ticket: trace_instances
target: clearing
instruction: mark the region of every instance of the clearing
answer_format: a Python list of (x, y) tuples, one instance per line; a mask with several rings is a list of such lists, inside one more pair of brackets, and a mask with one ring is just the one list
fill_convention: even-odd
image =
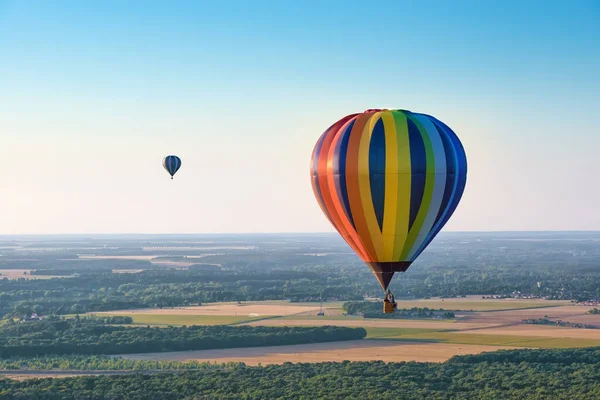
[(446, 310), (457, 311), (484, 311), (503, 310), (526, 309), (545, 307), (552, 307), (573, 304), (569, 301), (557, 300), (556, 301), (540, 299), (482, 299), (481, 296), (468, 296), (464, 298), (447, 298), (445, 299), (437, 298), (418, 300), (397, 300), (398, 305), (398, 309), (418, 307), (419, 308), (427, 307), (431, 309), (438, 309), (442, 308)]
[(31, 275), (31, 269), (0, 269), (0, 279), (7, 278), (10, 280), (21, 279), (45, 279), (60, 278), (64, 278), (65, 276), (41, 275)]
[[(430, 343), (404, 342), (385, 340), (364, 340), (296, 345), (263, 347), (177, 352), (121, 355), (124, 359), (145, 360), (208, 361), (221, 363), (228, 362), (243, 362), (249, 365), (255, 365), (280, 364), (286, 362), (303, 363), (353, 361), (370, 361), (379, 360), (387, 362), (413, 361), (432, 362), (443, 362), (455, 355), (470, 354), (499, 350), (497, 346), (466, 345), (443, 343)], [(506, 350), (511, 347), (501, 347)]]
[(317, 313), (320, 308), (318, 303), (311, 305), (306, 305), (276, 301), (272, 302), (266, 301), (265, 302), (223, 303), (209, 303), (201, 306), (179, 307), (156, 309), (140, 309), (119, 311), (103, 312), (95, 313), (100, 314), (131, 315), (132, 314), (179, 315), (247, 316), (255, 317), (274, 316), (282, 316), (307, 313)]

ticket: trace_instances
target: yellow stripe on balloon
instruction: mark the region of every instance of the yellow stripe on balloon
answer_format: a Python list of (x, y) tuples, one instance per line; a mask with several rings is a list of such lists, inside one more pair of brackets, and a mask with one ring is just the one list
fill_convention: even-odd
[(383, 261), (393, 261), (393, 257), (395, 241), (397, 206), (399, 198), (398, 195), (398, 150), (396, 130), (394, 118), (392, 112), (386, 111), (381, 114), (381, 120), (383, 121), (385, 137), (386, 160), (385, 171), (385, 187), (384, 214), (382, 234), (384, 256)]
[(370, 144), (373, 128), (382, 112), (376, 112), (370, 118), (364, 128), (359, 147), (358, 159), (359, 181), (359, 188), (361, 201), (366, 222), (370, 237), (378, 259), (383, 259), (384, 255), (383, 243), (373, 204), (370, 182), (369, 157)]
[(398, 200), (396, 206), (397, 210), (394, 230), (395, 234), (395, 239), (391, 261), (400, 261), (406, 241), (407, 241), (410, 216), (410, 200), (412, 177), (411, 172), (412, 172), (407, 118), (404, 112), (400, 111), (394, 111), (393, 114), (395, 122), (395, 130), (397, 141), (397, 179), (397, 190), (395, 194)]

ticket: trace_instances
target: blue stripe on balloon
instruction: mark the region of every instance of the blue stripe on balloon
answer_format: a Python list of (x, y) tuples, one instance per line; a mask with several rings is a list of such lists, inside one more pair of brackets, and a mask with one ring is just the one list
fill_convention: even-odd
[(455, 185), (456, 175), (456, 155), (451, 140), (446, 132), (432, 120), (433, 126), (438, 132), (442, 142), (446, 160), (446, 171), (444, 192), (441, 204), (433, 226), (435, 230), (435, 227), (441, 219), (445, 212), (449, 203)]
[(427, 163), (425, 146), (420, 132), (418, 128), (410, 118), (407, 119), (409, 141), (411, 162), (411, 183), (410, 204), (409, 229), (411, 229), (416, 219), (424, 194), (426, 178), (426, 169)]
[(170, 155), (165, 158), (163, 162), (163, 165), (172, 177), (179, 169), (181, 166), (181, 161), (179, 157)]
[(455, 133), (445, 124), (433, 117), (428, 116), (437, 127), (446, 134), (450, 141), (453, 154), (455, 156), (454, 161), (455, 174), (454, 175), (452, 193), (449, 201), (441, 217), (418, 250), (413, 256), (413, 260), (417, 258), (423, 250), (427, 247), (448, 221), (457, 207), (463, 194), (466, 183), (467, 162), (465, 153), (461, 143)]
[(347, 186), (346, 169), (346, 162), (350, 133), (354, 125), (356, 120), (352, 120), (341, 134), (340, 138), (337, 141), (333, 156), (333, 176), (338, 197), (341, 201), (342, 207), (351, 225), (355, 229), (349, 201)]
[(376, 217), (380, 230), (383, 230), (383, 225), (385, 202), (385, 186), (386, 156), (385, 131), (383, 120), (379, 119), (375, 124), (372, 132), (369, 150), (369, 170), (371, 197)]

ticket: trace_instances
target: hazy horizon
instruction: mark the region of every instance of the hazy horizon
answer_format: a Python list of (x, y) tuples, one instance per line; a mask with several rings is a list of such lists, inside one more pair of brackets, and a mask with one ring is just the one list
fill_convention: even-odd
[[(254, 235), (258, 236), (263, 235), (297, 235), (301, 236), (320, 235), (328, 235), (334, 237), (340, 237), (337, 232), (324, 231), (306, 232), (293, 232), (213, 232), (179, 233), (163, 233), (151, 232), (143, 233), (139, 232), (119, 233), (110, 232), (88, 233), (48, 233), (40, 234), (36, 233), (14, 234), (0, 234), (0, 238), (33, 237), (57, 237), (61, 236), (68, 237), (80, 237), (84, 236), (88, 237), (103, 236), (125, 237), (130, 236), (228, 236), (249, 236)], [(600, 234), (600, 230), (541, 230), (537, 231), (533, 230), (512, 231), (508, 230), (504, 231), (464, 231), (444, 230), (437, 236), (442, 236), (450, 234)]]
[[(318, 233), (334, 231), (314, 200), (309, 177), (309, 163), (313, 145), (324, 130), (343, 116), (371, 108), (397, 108), (430, 114), (449, 125), (459, 135), (467, 154), (469, 172), (464, 197), (443, 232), (600, 231), (600, 189), (596, 159), (600, 143), (600, 24), (600, 3), (590, 0), (568, 4), (557, 1), (483, 3), (467, 0), (450, 3), (385, 2), (369, 8), (356, 1), (256, 3), (251, 4), (130, 2), (85, 3), (65, 0), (50, 3), (0, 0), (0, 156), (5, 166), (0, 171), (0, 235), (43, 234), (154, 234)], [(167, 153), (180, 156), (184, 164), (172, 181), (160, 164)]]

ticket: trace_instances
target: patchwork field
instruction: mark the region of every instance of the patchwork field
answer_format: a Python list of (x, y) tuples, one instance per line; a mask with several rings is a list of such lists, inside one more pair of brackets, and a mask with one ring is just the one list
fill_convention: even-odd
[(469, 296), (465, 298), (442, 299), (438, 298), (418, 300), (401, 300), (397, 301), (399, 309), (416, 307), (421, 308), (427, 307), (431, 309), (442, 309), (457, 311), (484, 311), (501, 310), (528, 309), (542, 307), (551, 307), (572, 304), (568, 301), (551, 301), (540, 299), (482, 299), (481, 296)]
[[(275, 318), (248, 323), (249, 325), (272, 326), (323, 326), (327, 325), (336, 326), (385, 328), (405, 328), (428, 329), (442, 330), (453, 329), (459, 329), (455, 326), (459, 323), (449, 320), (421, 319), (423, 320), (413, 319), (362, 319), (350, 318), (346, 320), (334, 319), (329, 319), (325, 316), (320, 319), (309, 319), (301, 318), (297, 319), (291, 318)], [(458, 327), (469, 329), (488, 327), (488, 324), (466, 323), (462, 323)]]
[(566, 338), (579, 339), (593, 339), (600, 340), (600, 329), (585, 329), (553, 326), (526, 324), (525, 325), (521, 325), (498, 327), (491, 327), (486, 329), (468, 330), (462, 330), (461, 332), (465, 334), (488, 335), (511, 335), (523, 337), (533, 336), (540, 337)]
[(302, 363), (311, 362), (368, 361), (379, 360), (390, 362), (409, 361), (442, 362), (455, 355), (464, 354), (475, 354), (487, 351), (495, 351), (498, 347), (481, 345), (476, 346), (442, 343), (401, 342), (390, 340), (367, 340), (340, 342), (269, 347), (181, 352), (123, 355), (122, 357), (137, 360), (165, 360), (188, 361), (192, 360), (218, 362), (242, 361), (249, 365), (255, 365), (280, 364), (286, 362)]
[(567, 301), (523, 300), (485, 300), (475, 296), (464, 299), (437, 299), (400, 302), (399, 308), (425, 307), (434, 308), (479, 310), (474, 312), (462, 311), (456, 313), (458, 318), (454, 320), (432, 319), (367, 319), (357, 316), (344, 316), (341, 309), (343, 302), (323, 303), (324, 316), (316, 316), (321, 309), (318, 303), (290, 303), (278, 301), (238, 303), (218, 303), (201, 306), (164, 309), (149, 309), (99, 313), (103, 314), (133, 316), (135, 324), (163, 326), (167, 325), (220, 324), (244, 324), (256, 326), (333, 326), (364, 327), (368, 333), (367, 339), (361, 341), (209, 351), (134, 355), (140, 359), (207, 360), (220, 362), (243, 361), (250, 365), (288, 362), (340, 361), (344, 360), (423, 361), (440, 362), (459, 354), (474, 354), (485, 351), (513, 348), (560, 348), (600, 346), (600, 329), (567, 328), (556, 326), (521, 324), (524, 319), (548, 318), (559, 320), (584, 320), (588, 323), (600, 325), (600, 315), (588, 315), (589, 307), (577, 306)]
[(600, 337), (594, 338), (581, 338), (576, 332), (571, 336), (548, 335), (544, 336), (533, 333), (530, 335), (511, 334), (506, 331), (504, 335), (497, 333), (481, 334), (476, 332), (446, 331), (414, 330), (406, 329), (388, 329), (368, 328), (368, 338), (387, 339), (393, 339), (401, 341), (412, 341), (436, 343), (450, 343), (470, 345), (481, 345), (506, 347), (557, 348), (591, 347), (600, 346)]
[(320, 309), (319, 304), (306, 305), (306, 303), (290, 303), (277, 301), (271, 302), (267, 302), (229, 303), (211, 303), (202, 306), (182, 307), (155, 309), (140, 309), (115, 312), (103, 312), (97, 314), (115, 314), (122, 315), (143, 314), (166, 315), (195, 315), (232, 316), (249, 316), (253, 317), (276, 316), (286, 316), (288, 315), (318, 313)]

